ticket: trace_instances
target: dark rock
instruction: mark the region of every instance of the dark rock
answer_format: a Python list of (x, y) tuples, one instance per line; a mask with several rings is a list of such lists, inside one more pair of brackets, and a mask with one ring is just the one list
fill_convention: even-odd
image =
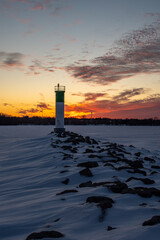
[(92, 188), (93, 187), (105, 186), (105, 185), (113, 183), (113, 182), (104, 181), (102, 182), (96, 182), (92, 184)]
[(160, 216), (153, 216), (152, 218), (142, 223), (144, 224), (141, 225), (146, 226), (148, 226), (146, 225), (150, 226), (160, 223)]
[(57, 148), (57, 145), (56, 145), (52, 143), (51, 142), (51, 146), (54, 148)]
[(65, 147), (65, 145), (61, 147), (65, 150), (71, 150), (72, 148), (73, 147), (69, 145), (69, 146), (66, 145)]
[(144, 158), (145, 161), (150, 161), (148, 162), (154, 163), (156, 161), (154, 159), (147, 157)]
[(99, 216), (99, 220), (100, 222), (104, 220), (105, 214), (105, 212), (107, 208), (111, 208), (113, 203), (115, 202), (110, 198), (101, 196), (91, 196), (93, 197), (88, 197), (86, 201), (88, 203), (96, 203), (98, 208), (99, 206), (101, 209), (101, 215)]
[(98, 144), (98, 142), (94, 139), (92, 139), (92, 144)]
[(79, 192), (77, 190), (73, 189), (74, 190), (70, 189), (72, 190), (65, 190), (61, 192), (56, 194), (56, 195), (60, 195), (70, 193), (74, 193)]
[(73, 148), (69, 150), (72, 152), (73, 153), (77, 153), (77, 148)]
[(134, 174), (132, 173), (137, 173), (141, 174), (145, 176), (147, 175), (145, 171), (137, 169), (132, 170), (134, 171), (129, 170), (126, 172), (130, 173)]
[(86, 149), (84, 153), (94, 153), (95, 151), (91, 149)]
[(102, 186), (113, 183), (114, 182), (103, 181), (105, 182), (96, 182), (92, 183), (92, 181), (87, 181), (89, 182), (81, 183), (79, 186), (80, 188), (85, 187), (97, 187)]
[(64, 155), (63, 160), (69, 159), (73, 159), (73, 156), (72, 155), (67, 153), (63, 153)]
[(134, 168), (143, 168), (143, 165), (141, 160), (136, 160), (134, 161), (128, 161), (129, 165)]
[(80, 163), (76, 166), (79, 167), (83, 167), (90, 168), (94, 168), (99, 166), (97, 162), (95, 161), (90, 161), (86, 162)]
[(155, 181), (148, 178), (139, 178), (139, 180), (143, 182), (145, 184), (149, 185), (150, 184), (154, 184), (155, 182)]
[(87, 158), (97, 158), (101, 159), (103, 157), (98, 155), (92, 154), (91, 154), (87, 156), (89, 157)]
[(63, 181), (62, 182), (62, 183), (67, 185), (69, 182), (70, 181), (69, 178), (67, 178)]
[(152, 175), (158, 173), (157, 171), (153, 171), (149, 174)]
[(112, 192), (117, 193), (124, 193), (122, 194), (127, 193), (129, 192), (129, 188), (128, 188), (127, 184), (123, 183), (119, 181), (117, 181), (112, 185), (108, 186), (108, 187)]
[(48, 225), (45, 226), (45, 228), (50, 228), (52, 226), (48, 224)]
[(85, 142), (89, 144), (91, 144), (91, 140), (89, 136), (86, 136), (85, 138)]
[(121, 154), (117, 154), (117, 157), (121, 157), (124, 158), (124, 154), (120, 153)]
[(29, 235), (26, 239), (27, 240), (41, 239), (46, 238), (60, 238), (65, 236), (61, 233), (57, 231), (42, 231), (40, 232), (35, 232)]
[(101, 152), (107, 151), (103, 148), (102, 148), (97, 152), (99, 153), (103, 153)]
[(54, 220), (54, 222), (58, 222), (61, 218), (56, 218), (58, 219)]
[(160, 166), (154, 165), (152, 165), (151, 168), (158, 169), (160, 169)]
[(69, 138), (63, 142), (67, 143), (73, 143), (71, 144), (75, 145), (79, 143), (79, 141), (71, 137), (72, 138)]
[(93, 175), (89, 168), (86, 168), (84, 169), (79, 172), (81, 176), (82, 175), (88, 177), (92, 177)]
[(120, 166), (122, 167), (114, 168), (119, 171), (121, 170), (132, 169), (132, 167), (126, 166)]
[(147, 203), (142, 203), (140, 204), (138, 205), (140, 206), (147, 206)]
[(80, 188), (87, 187), (92, 187), (92, 181), (86, 181), (88, 182), (81, 183), (79, 186)]
[(64, 170), (60, 171), (60, 173), (65, 173), (70, 171), (67, 170)]
[(145, 184), (154, 184), (155, 182), (155, 181), (148, 178), (141, 178), (131, 177), (127, 179), (126, 182), (128, 182), (132, 180), (139, 180), (143, 182)]
[(64, 132), (60, 132), (62, 133), (57, 133), (57, 137), (61, 138), (65, 138), (66, 137), (66, 133)]
[(114, 203), (113, 199), (107, 197), (101, 196), (91, 196), (93, 197), (88, 197), (86, 201), (88, 203), (97, 203), (97, 206), (101, 208), (102, 209), (104, 209), (111, 208), (113, 203)]
[(136, 193), (140, 196), (145, 198), (149, 198), (153, 196), (151, 195), (160, 196), (160, 190), (155, 188), (150, 188), (140, 187), (136, 187), (132, 189), (134, 193)]
[(115, 227), (108, 226), (107, 231), (110, 231), (116, 229)]
[(73, 153), (77, 153), (77, 148), (72, 148), (72, 146), (63, 146), (62, 147), (64, 150), (68, 150), (72, 152)]
[(62, 143), (62, 141), (60, 140), (56, 140), (56, 142), (55, 142), (57, 145)]
[(107, 185), (106, 183), (106, 185), (112, 192), (117, 193), (126, 194), (128, 193), (133, 194), (137, 194), (142, 197), (147, 198), (149, 198), (153, 196), (151, 195), (160, 196), (160, 190), (152, 187), (152, 188), (141, 187), (129, 188), (128, 188), (127, 184), (123, 183), (119, 181), (114, 182), (112, 185)]
[(139, 157), (141, 154), (141, 152), (137, 152), (136, 154), (135, 152), (135, 156)]
[(105, 163), (104, 166), (109, 166), (115, 169), (116, 169), (113, 164), (109, 163)]

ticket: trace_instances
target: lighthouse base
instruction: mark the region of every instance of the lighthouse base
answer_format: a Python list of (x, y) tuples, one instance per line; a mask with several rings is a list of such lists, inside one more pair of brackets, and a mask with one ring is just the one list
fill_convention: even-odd
[(56, 133), (60, 133), (65, 132), (65, 128), (54, 128), (54, 132)]

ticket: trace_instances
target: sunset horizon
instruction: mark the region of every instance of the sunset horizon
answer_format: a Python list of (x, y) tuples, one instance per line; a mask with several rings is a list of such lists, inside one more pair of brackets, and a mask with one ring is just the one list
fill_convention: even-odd
[(160, 2), (156, 0), (150, 0), (130, 1), (122, 0), (118, 1), (102, 0), (98, 1), (94, 0), (79, 1), (67, 0), (2, 0), (0, 3), (0, 29), (1, 33), (0, 64), (0, 115), (20, 117), (55, 117), (55, 95), (54, 88), (58, 83), (66, 87), (65, 98), (65, 118), (94, 118), (129, 119), (133, 118), (138, 119), (160, 119), (160, 14)]

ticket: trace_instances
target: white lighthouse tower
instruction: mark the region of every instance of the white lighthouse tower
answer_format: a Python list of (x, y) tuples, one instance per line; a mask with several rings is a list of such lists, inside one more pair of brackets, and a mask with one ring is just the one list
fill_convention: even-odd
[(56, 114), (55, 125), (54, 131), (57, 133), (60, 133), (65, 131), (64, 124), (64, 100), (65, 86), (60, 86), (59, 83), (56, 87), (55, 85), (55, 91), (56, 99), (55, 110)]

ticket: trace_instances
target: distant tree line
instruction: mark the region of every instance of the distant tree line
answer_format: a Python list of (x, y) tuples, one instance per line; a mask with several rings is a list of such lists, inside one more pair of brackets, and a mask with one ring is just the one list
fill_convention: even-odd
[[(138, 126), (160, 126), (160, 120), (158, 119), (151, 119), (153, 118), (147, 119), (120, 119), (100, 118), (92, 118), (94, 119), (86, 118), (79, 119), (77, 118), (65, 118), (65, 125), (111, 125), (119, 125)], [(27, 117), (29, 116), (21, 117), (16, 117), (6, 116), (2, 114), (0, 114), (0, 125), (55, 125), (55, 118), (51, 118), (49, 117), (45, 118), (39, 117)]]

